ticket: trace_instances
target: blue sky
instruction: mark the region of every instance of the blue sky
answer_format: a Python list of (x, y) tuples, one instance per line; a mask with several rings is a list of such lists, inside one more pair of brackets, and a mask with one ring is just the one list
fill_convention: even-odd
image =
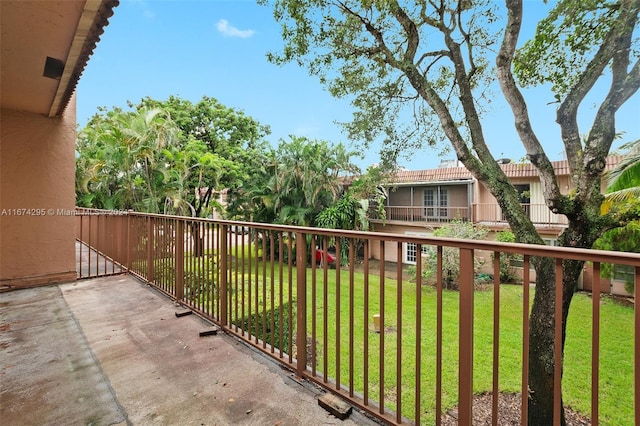
[[(256, 5), (253, 0), (220, 0), (198, 1), (121, 0), (78, 85), (77, 113), (79, 126), (83, 127), (99, 107), (126, 107), (127, 101), (137, 102), (146, 95), (162, 101), (173, 94), (196, 103), (204, 96), (215, 98), (226, 106), (241, 110), (261, 123), (271, 127), (272, 133), (267, 139), (275, 146), (279, 140), (293, 135), (326, 140), (333, 143), (341, 142), (363, 154), (364, 158), (356, 161), (362, 168), (379, 161), (379, 147), (373, 147), (366, 152), (351, 143), (335, 122), (349, 121), (353, 110), (348, 101), (335, 99), (304, 69), (292, 64), (281, 67), (268, 63), (265, 56), (268, 51), (281, 51), (280, 26), (273, 20), (271, 8)], [(524, 156), (524, 151), (515, 132), (508, 107), (496, 91), (490, 113), (484, 122), (486, 138), (494, 155), (519, 160)], [(534, 128), (552, 160), (563, 159), (559, 128), (555, 123), (555, 105), (548, 105), (553, 96), (543, 88), (525, 91)], [(626, 133), (620, 143), (640, 138), (640, 94), (636, 94), (617, 115), (617, 131)], [(442, 159), (454, 158), (451, 154), (441, 157), (437, 149), (415, 151), (409, 158), (401, 159), (400, 164), (413, 170), (437, 167)], [(530, 0), (525, 3), (525, 19), (540, 13), (545, 6), (541, 0)], [(584, 134), (588, 129), (587, 120), (581, 129)]]

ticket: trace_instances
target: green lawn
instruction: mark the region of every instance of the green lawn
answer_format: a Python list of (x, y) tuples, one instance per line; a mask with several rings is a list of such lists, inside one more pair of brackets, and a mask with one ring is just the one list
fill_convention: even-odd
[[(403, 282), (400, 290), (395, 280), (386, 278), (384, 289), (384, 317), (385, 333), (379, 334), (373, 331), (373, 313), (381, 313), (379, 276), (371, 274), (369, 285), (369, 312), (365, 319), (365, 286), (363, 273), (353, 273), (353, 289), (351, 297), (349, 272), (329, 269), (325, 286), (323, 269), (316, 270), (317, 289), (313, 293), (310, 267), (307, 271), (307, 336), (312, 336), (313, 301), (315, 294), (317, 371), (321, 377), (325, 369), (330, 378), (336, 379), (339, 368), (339, 381), (347, 387), (352, 379), (354, 390), (362, 396), (365, 391), (365, 362), (368, 367), (367, 393), (371, 400), (380, 401), (380, 383), (379, 358), (384, 356), (384, 404), (391, 410), (395, 410), (398, 396), (396, 380), (398, 344), (398, 329), (401, 329), (401, 393), (402, 414), (409, 418), (415, 418), (416, 346), (421, 345), (420, 369), (421, 423), (433, 424), (435, 417), (436, 290), (426, 285), (418, 290), (413, 283)], [(601, 307), (600, 423), (604, 425), (631, 425), (633, 416), (633, 310), (604, 297)], [(295, 334), (295, 326), (288, 323), (289, 314), (295, 320), (295, 266), (293, 270), (291, 300), (289, 305), (289, 275), (285, 264), (280, 288), (280, 269), (277, 264), (271, 269), (260, 263), (250, 271), (234, 268), (229, 280), (232, 322), (248, 324), (262, 336), (266, 331), (268, 342), (280, 343), (280, 328)], [(569, 318), (565, 357), (563, 392), (565, 404), (589, 417), (591, 409), (591, 297), (578, 293), (574, 298)], [(500, 351), (499, 384), (502, 392), (519, 392), (521, 387), (522, 329), (522, 286), (502, 285), (500, 289)], [(492, 387), (493, 294), (491, 290), (475, 292), (474, 377), (474, 393), (490, 391)], [(443, 406), (445, 410), (457, 404), (458, 380), (458, 292), (443, 291), (443, 363), (442, 372)], [(327, 346), (323, 332), (325, 287), (327, 301)], [(397, 308), (398, 294), (402, 304), (401, 326), (398, 321)], [(349, 326), (350, 312), (353, 312), (353, 331)], [(418, 317), (422, 328), (421, 335), (417, 336)], [(285, 333), (283, 344), (286, 352), (289, 344)], [(416, 308), (419, 297), (422, 307), (419, 315)], [(368, 352), (365, 352), (365, 334), (368, 338)], [(348, 346), (353, 334), (353, 352)], [(272, 312), (276, 329), (271, 330)], [(381, 339), (384, 339), (384, 350), (381, 355)], [(339, 341), (340, 351), (335, 351)], [(275, 282), (271, 285), (272, 274)]]
[[(368, 363), (368, 395), (378, 402), (380, 394), (379, 366), (381, 337), (384, 337), (384, 398), (386, 406), (394, 411), (397, 397), (396, 372), (398, 325), (397, 315), (398, 285), (395, 280), (385, 279), (384, 296), (385, 334), (373, 333), (372, 315), (380, 312), (380, 288), (378, 275), (370, 275), (368, 319), (364, 317), (364, 275), (354, 272), (353, 300), (350, 295), (349, 272), (340, 272), (339, 298), (336, 285), (337, 275), (335, 270), (328, 270), (327, 291), (327, 344), (325, 353), (323, 329), (323, 302), (325, 289), (322, 270), (316, 270), (316, 317), (317, 371), (322, 376), (326, 358), (328, 376), (334, 379), (339, 365), (341, 384), (348, 385), (352, 375), (355, 391), (362, 395), (364, 391), (364, 365)], [(601, 304), (600, 424), (618, 425), (632, 424), (633, 410), (633, 310), (605, 298)], [(402, 413), (413, 419), (417, 341), (421, 346), (421, 404), (422, 422), (434, 423), (435, 395), (436, 290), (424, 285), (420, 290), (422, 335), (416, 336), (418, 314), (416, 308), (418, 295), (415, 283), (403, 282), (401, 290), (402, 309), (401, 326), (401, 395)], [(565, 354), (565, 368), (563, 386), (565, 404), (586, 415), (591, 412), (591, 298), (584, 294), (576, 294), (571, 308)], [(522, 286), (502, 285), (500, 289), (500, 354), (499, 381), (501, 392), (519, 392), (521, 387), (522, 331)], [(474, 377), (474, 393), (490, 391), (492, 387), (493, 289), (475, 292)], [(458, 292), (443, 291), (443, 407), (449, 408), (457, 405), (458, 335)], [(308, 336), (312, 334), (312, 305), (311, 272), (309, 268), (307, 275)], [(354, 330), (349, 330), (349, 316), (353, 304)], [(368, 336), (368, 355), (364, 349), (364, 333)], [(353, 333), (354, 351), (350, 352), (349, 339)], [(267, 310), (270, 306), (270, 287), (267, 291)], [(340, 354), (335, 350), (339, 332)], [(284, 293), (286, 303), (288, 291), (285, 284)]]

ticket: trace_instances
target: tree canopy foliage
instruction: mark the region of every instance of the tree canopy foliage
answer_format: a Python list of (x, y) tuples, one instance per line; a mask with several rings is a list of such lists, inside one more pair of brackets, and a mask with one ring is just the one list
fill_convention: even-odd
[(253, 166), (248, 169), (249, 178), (243, 180), (242, 187), (235, 187), (230, 195), (231, 203), (228, 209), (229, 215), (254, 221), (292, 225), (313, 226), (316, 217), (320, 211), (336, 202), (343, 193), (343, 177), (359, 170), (351, 161), (352, 153), (348, 152), (342, 144), (333, 145), (325, 141), (313, 140), (303, 137), (291, 136), (289, 141), (281, 140), (277, 148), (263, 152), (262, 156), (251, 158)]
[[(613, 169), (606, 174), (609, 183), (602, 207), (603, 213), (623, 218), (628, 217), (640, 217), (640, 139), (624, 144), (620, 148), (624, 154), (622, 161)], [(594, 248), (629, 252), (640, 253), (640, 218), (628, 222), (624, 221), (626, 225), (608, 230), (595, 242)], [(603, 264), (601, 270), (605, 277), (615, 277), (615, 267), (610, 264)], [(632, 282), (627, 282), (625, 287), (628, 292), (633, 294), (635, 290)]]
[[(269, 54), (269, 59), (276, 64), (296, 62), (325, 83), (333, 95), (351, 98), (356, 110), (352, 121), (344, 126), (351, 137), (369, 145), (375, 138), (384, 137), (386, 150), (392, 159), (400, 152), (446, 140), (454, 150), (458, 159), (495, 197), (518, 242), (541, 244), (545, 243), (520, 202), (519, 195), (491, 153), (483, 126), (483, 110), (489, 106), (493, 88), (498, 87), (512, 111), (514, 125), (529, 160), (537, 169), (545, 201), (551, 212), (567, 216), (569, 225), (558, 240), (565, 246), (590, 248), (604, 230), (620, 224), (619, 218), (600, 214), (602, 176), (616, 133), (615, 114), (639, 90), (640, 70), (637, 27), (640, 0), (558, 0), (547, 18), (538, 23), (533, 39), (521, 43), (524, 0), (506, 0), (502, 5), (490, 0), (425, 0), (416, 2), (336, 0), (258, 0), (263, 4), (273, 4), (274, 18), (282, 24), (283, 51)], [(553, 330), (545, 319), (553, 316), (555, 272), (553, 262), (538, 258), (531, 260), (536, 269), (536, 289), (531, 318), (529, 423), (550, 425), (553, 420)], [(550, 160), (532, 126), (522, 86), (550, 84), (550, 97), (558, 102), (556, 119), (569, 164), (571, 192), (563, 191)], [(563, 262), (563, 341), (569, 309), (583, 262), (567, 261)], [(578, 113), (600, 80), (609, 84), (586, 134), (580, 132)]]
[[(294, 225), (314, 226), (319, 213), (334, 205), (356, 205), (343, 200), (345, 177), (359, 173), (359, 169), (352, 161), (353, 154), (342, 145), (292, 135), (288, 141), (281, 140), (277, 148), (271, 147), (264, 139), (270, 129), (241, 112), (221, 105), (217, 100), (206, 97), (195, 103), (173, 96), (167, 100), (159, 101), (146, 97), (137, 104), (129, 103), (130, 111), (119, 108), (99, 111), (77, 137), (77, 201), (80, 206), (113, 209), (133, 209), (146, 212), (179, 214), (200, 217), (209, 216), (215, 206), (215, 196), (222, 191), (226, 192), (228, 204), (222, 213), (227, 218)], [(356, 180), (353, 193), (365, 199), (374, 179), (373, 171)], [(349, 213), (360, 219), (366, 215), (366, 209), (354, 209)], [(353, 222), (339, 226), (360, 226)]]
[(166, 102), (145, 98), (137, 105), (129, 104), (130, 110), (115, 108), (98, 112), (79, 133), (76, 146), (77, 154), (77, 201), (79, 206), (113, 209), (134, 209), (145, 212), (178, 214), (203, 217), (211, 213), (213, 196), (216, 192), (235, 184), (245, 172), (245, 165), (241, 160), (249, 153), (264, 146), (263, 138), (270, 130), (243, 113), (224, 106), (214, 99), (205, 97), (196, 104), (172, 96)]

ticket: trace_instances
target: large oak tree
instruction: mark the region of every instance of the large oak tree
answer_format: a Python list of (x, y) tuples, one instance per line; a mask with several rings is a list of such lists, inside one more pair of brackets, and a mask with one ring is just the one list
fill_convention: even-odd
[[(334, 96), (350, 96), (356, 109), (353, 121), (346, 125), (350, 136), (368, 143), (379, 137), (385, 138), (385, 149), (393, 155), (402, 150), (448, 140), (460, 161), (495, 197), (519, 242), (544, 244), (535, 227), (521, 205), (519, 195), (492, 156), (483, 131), (482, 110), (488, 105), (487, 90), (496, 81), (513, 114), (514, 124), (529, 161), (538, 169), (546, 203), (551, 212), (567, 216), (569, 225), (559, 238), (563, 246), (589, 248), (604, 230), (620, 225), (619, 218), (600, 214), (602, 173), (616, 134), (615, 114), (636, 92), (640, 84), (640, 68), (636, 30), (640, 0), (559, 0), (547, 18), (539, 23), (535, 37), (520, 49), (524, 0), (507, 0), (501, 5), (492, 0), (428, 0), (408, 2), (389, 0), (258, 0), (262, 4), (273, 3), (275, 19), (282, 24), (283, 52), (269, 54), (270, 61), (279, 64), (295, 61), (325, 82)], [(553, 354), (554, 262), (535, 258), (536, 290), (531, 315), (529, 380), (529, 425), (553, 424), (554, 358)], [(563, 195), (551, 163), (532, 126), (522, 89), (525, 85), (545, 83), (558, 103), (557, 120), (569, 164), (573, 192)], [(578, 112), (597, 82), (607, 79), (609, 87), (586, 134), (579, 130)], [(563, 263), (563, 343), (567, 315), (583, 263), (569, 260)]]

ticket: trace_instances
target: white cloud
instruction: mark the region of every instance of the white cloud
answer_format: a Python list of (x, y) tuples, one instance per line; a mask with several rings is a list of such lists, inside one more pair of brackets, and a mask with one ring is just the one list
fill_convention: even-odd
[(146, 0), (129, 0), (133, 3), (136, 4), (139, 9), (142, 10), (143, 15), (146, 19), (151, 20), (155, 19), (155, 14), (151, 8)]
[(228, 21), (224, 19), (220, 19), (216, 24), (216, 27), (220, 33), (221, 33), (226, 37), (231, 37), (248, 38), (252, 36), (256, 31), (248, 29), (246, 30), (240, 30), (234, 26), (230, 25)]
[(299, 124), (294, 130), (291, 134), (297, 136), (302, 136), (310, 138), (317, 137), (320, 133), (320, 129), (319, 127), (307, 124)]

